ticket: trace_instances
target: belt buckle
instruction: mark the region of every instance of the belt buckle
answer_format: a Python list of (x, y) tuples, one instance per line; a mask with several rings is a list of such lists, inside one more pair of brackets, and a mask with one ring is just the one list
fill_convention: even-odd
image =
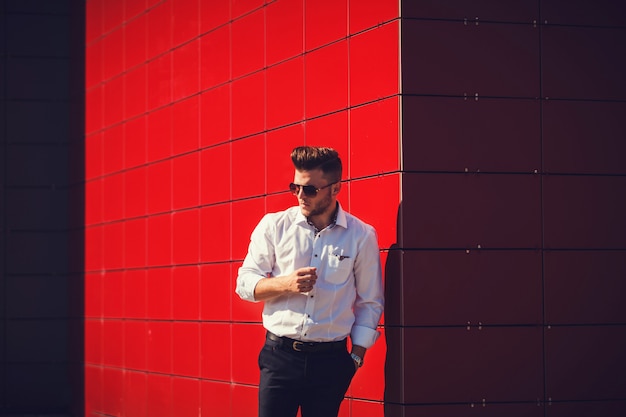
[(304, 344), (303, 342), (295, 340), (292, 345), (293, 350), (298, 351), (298, 352), (302, 351), (301, 346), (305, 345)]

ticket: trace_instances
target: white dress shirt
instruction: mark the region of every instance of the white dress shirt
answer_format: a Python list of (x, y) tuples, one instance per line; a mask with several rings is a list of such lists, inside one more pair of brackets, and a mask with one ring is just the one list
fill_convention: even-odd
[(252, 233), (248, 253), (238, 273), (236, 292), (244, 300), (255, 302), (254, 291), (259, 280), (268, 277), (284, 276), (301, 267), (313, 266), (317, 268), (317, 280), (313, 290), (307, 293), (292, 293), (266, 300), (263, 311), (263, 324), (266, 329), (277, 335), (304, 341), (320, 342), (337, 341), (350, 335), (353, 344), (370, 348), (378, 338), (377, 326), (383, 311), (383, 291), (378, 243), (374, 228), (338, 207), (337, 222), (316, 234), (314, 227), (309, 223), (297, 205), (281, 212), (266, 214)]

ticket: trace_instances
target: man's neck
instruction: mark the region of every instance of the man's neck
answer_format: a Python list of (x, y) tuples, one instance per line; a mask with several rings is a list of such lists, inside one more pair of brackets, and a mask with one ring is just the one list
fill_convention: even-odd
[(334, 209), (328, 211), (320, 214), (308, 217), (307, 221), (314, 226), (316, 230), (320, 231), (337, 221), (336, 220), (339, 205), (336, 202)]

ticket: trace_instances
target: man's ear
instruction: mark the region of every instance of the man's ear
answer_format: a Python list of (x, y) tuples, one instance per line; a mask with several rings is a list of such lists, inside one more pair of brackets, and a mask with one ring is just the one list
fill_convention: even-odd
[(333, 195), (337, 195), (341, 189), (342, 182), (341, 184), (341, 182), (337, 182), (339, 183), (334, 184), (332, 189), (332, 193)]

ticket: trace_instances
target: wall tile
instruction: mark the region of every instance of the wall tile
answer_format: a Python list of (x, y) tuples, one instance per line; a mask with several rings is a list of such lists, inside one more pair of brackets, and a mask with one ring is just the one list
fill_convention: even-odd
[(235, 139), (258, 133), (264, 130), (265, 120), (265, 72), (258, 72), (232, 82), (232, 101), (231, 116), (232, 124), (231, 137)]
[(622, 278), (626, 275), (626, 264), (624, 251), (546, 251), (544, 255), (545, 275), (545, 311), (546, 321), (551, 324), (606, 324), (610, 323), (617, 324), (626, 322), (626, 313), (622, 307), (622, 297), (626, 284)]
[(200, 382), (198, 379), (182, 378), (172, 378), (173, 386), (173, 407), (176, 416), (185, 417), (195, 417), (200, 415)]
[(239, 140), (232, 143), (232, 152), (233, 156), (232, 163), (232, 199), (251, 197), (265, 194), (266, 188), (265, 186), (266, 170), (265, 134), (262, 134)]
[(267, 172), (266, 177), (267, 189), (267, 193), (284, 191), (288, 189), (288, 184), (293, 181), (294, 167), (290, 157), (292, 151), (295, 147), (304, 145), (304, 124), (297, 124), (292, 126), (270, 131), (266, 135), (266, 156)]
[[(102, 330), (102, 364), (108, 367), (114, 367), (119, 368), (124, 365), (124, 351), (123, 346), (124, 326), (124, 322), (120, 320), (104, 320)], [(110, 395), (106, 394), (103, 398), (106, 401)]]
[(219, 323), (203, 322), (201, 325), (201, 348), (199, 357), (201, 362), (201, 375), (203, 379), (215, 381), (231, 381), (232, 353), (231, 331), (232, 325), (227, 323)]
[(200, 20), (199, 24), (201, 33), (204, 33), (214, 29), (219, 26), (225, 25), (230, 19), (230, 2), (210, 2), (200, 1)]
[(165, 106), (171, 103), (172, 99), (172, 54), (163, 54), (149, 61), (146, 65), (147, 75), (147, 110), (153, 110)]
[(123, 126), (119, 124), (103, 131), (103, 174), (115, 173), (124, 168), (124, 154), (123, 150), (124, 144), (124, 131)]
[[(147, 363), (147, 370), (161, 374), (168, 374), (172, 372), (172, 349), (173, 339), (172, 328), (173, 324), (171, 322), (159, 321), (151, 321), (147, 323), (148, 336), (147, 343), (147, 353), (146, 357)], [(149, 404), (156, 404), (156, 399), (149, 396)], [(171, 404), (171, 398), (167, 402), (169, 407)], [(149, 378), (149, 386), (150, 384), (150, 376)]]
[(468, 20), (468, 24), (481, 24), (486, 21), (516, 22), (519, 23), (530, 23), (539, 19), (539, 2), (522, 2), (504, 5), (503, 3), (496, 0), (481, 0), (470, 3), (459, 0), (446, 1), (445, 3), (434, 0), (429, 0), (418, 3), (407, 2), (402, 4), (402, 17), (425, 19)]
[[(173, 363), (172, 370), (174, 374), (189, 377), (198, 377), (200, 373), (200, 323), (196, 322), (174, 322), (173, 325), (172, 341), (173, 345), (172, 351)], [(180, 396), (175, 396), (176, 400), (180, 399)]]
[(154, 417), (173, 417), (173, 412), (172, 377), (169, 375), (153, 374), (151, 373), (147, 375), (147, 416)]
[[(125, 317), (131, 319), (143, 319), (147, 317), (147, 272), (141, 268), (137, 270), (126, 270), (124, 277), (124, 286), (125, 294), (124, 305)], [(137, 244), (145, 253), (145, 243)], [(144, 369), (141, 367), (134, 367), (137, 369)]]
[(351, 35), (359, 32), (379, 25), (390, 20), (398, 18), (400, 15), (399, 4), (391, 1), (363, 0), (349, 0), (349, 31)]
[[(488, 402), (535, 402), (543, 397), (542, 332), (541, 327), (492, 327), (475, 328), (453, 327), (451, 328), (413, 328), (405, 329), (404, 347), (412, 353), (407, 355), (404, 364), (406, 371), (404, 385), (415, 387), (404, 394), (406, 403), (460, 403), (464, 402), (480, 404), (484, 398)], [(506, 378), (515, 373), (516, 378)], [(422, 343), (426, 339), (430, 343)]]
[[(201, 380), (201, 407), (203, 413), (213, 412), (217, 415), (231, 415), (232, 400), (234, 389), (230, 383), (219, 382), (210, 380)], [(255, 402), (258, 400), (250, 396), (245, 399)]]
[(172, 286), (172, 273), (170, 268), (156, 268), (147, 270), (147, 314), (150, 319), (156, 319), (167, 320), (172, 318), (173, 311)]
[(623, 162), (623, 156), (626, 152), (624, 138), (626, 131), (623, 116), (626, 112), (626, 104), (618, 102), (548, 100), (542, 104), (542, 114), (544, 154), (544, 171), (551, 173), (575, 173), (622, 174), (626, 173), (626, 166)]
[(200, 210), (200, 261), (205, 262), (226, 261), (230, 259), (231, 249), (231, 210), (230, 203), (218, 204), (205, 207)]
[[(482, 23), (478, 25), (460, 22), (428, 21), (409, 20), (402, 27), (402, 42), (409, 46), (404, 48), (402, 56), (402, 88), (404, 94), (470, 96), (500, 96), (534, 98), (539, 97), (540, 54), (539, 29), (531, 24), (521, 25)], [(430, 39), (439, 39), (431, 43)]]
[(124, 33), (121, 28), (117, 28), (104, 35), (100, 42), (102, 42), (102, 73), (103, 81), (107, 81), (119, 76), (123, 71), (125, 67), (124, 62), (124, 50), (125, 44), (124, 37)]
[[(200, 320), (229, 321), (231, 317), (231, 308), (232, 300), (235, 296), (234, 290), (235, 282), (235, 277), (230, 263), (213, 263), (201, 265), (199, 273), (200, 285), (199, 295), (200, 297)], [(217, 348), (219, 344), (210, 346)], [(209, 350), (204, 352), (208, 355)]]
[(199, 32), (200, 10), (200, 0), (173, 0), (171, 8), (172, 18), (172, 41), (174, 46), (182, 44), (198, 36)]
[(124, 334), (123, 339), (124, 353), (124, 365), (126, 369), (130, 369), (141, 370), (146, 369), (147, 343), (148, 335), (146, 322), (137, 320), (127, 320), (124, 324)]
[[(128, 17), (126, 22), (122, 29), (124, 44), (123, 52), (124, 56), (123, 62), (125, 71), (145, 63), (147, 56), (147, 31), (148, 13), (138, 14), (144, 11), (142, 6), (136, 16)], [(134, 2), (125, 2), (130, 6)], [(138, 3), (136, 0), (134, 3)], [(135, 14), (135, 12), (130, 13)]]
[[(376, 229), (378, 237), (379, 247), (384, 248), (388, 248), (396, 242), (398, 233), (397, 227), (398, 203), (400, 194), (399, 175), (387, 175), (350, 182), (350, 191), (340, 198), (343, 205), (343, 199), (348, 195), (350, 203), (349, 210), (351, 213), (372, 226)], [(373, 194), (377, 197), (372, 198)]]
[(305, 1), (304, 11), (305, 23), (305, 49), (308, 51), (330, 43), (345, 38), (347, 34), (348, 10), (348, 0), (342, 0), (334, 1), (332, 0), (322, 0), (314, 2)]
[[(532, 172), (541, 170), (541, 148), (540, 121), (541, 103), (537, 100), (497, 99), (483, 98), (476, 100), (472, 98), (428, 97), (404, 96), (402, 100), (402, 112), (412, 115), (402, 119), (402, 166), (405, 171), (451, 171), (462, 172), (467, 169), (471, 172)], [(547, 120), (544, 116), (544, 130)]]
[(398, 94), (400, 89), (399, 80), (399, 45), (400, 31), (398, 22), (392, 22), (352, 37), (349, 42), (350, 75), (350, 105), (352, 106), (389, 96)]
[[(375, 401), (381, 401), (384, 399), (385, 383), (385, 372), (386, 350), (384, 329), (380, 329), (381, 333), (378, 340), (375, 345), (367, 350), (366, 363), (355, 375), (352, 381), (349, 392), (352, 397), (361, 399), (365, 399)], [(355, 402), (352, 402), (352, 416), (364, 415), (366, 407), (355, 406)], [(372, 413), (375, 414), (374, 411), (382, 412), (382, 404), (378, 404), (379, 407), (372, 406)], [(362, 408), (363, 412), (356, 412)], [(368, 413), (366, 415), (372, 415)]]
[(147, 179), (147, 169), (142, 168), (127, 171), (124, 176), (124, 188), (123, 209), (124, 213), (127, 218), (132, 218), (145, 215), (146, 213)]
[(148, 241), (147, 222), (145, 218), (140, 218), (138, 219), (126, 221), (124, 227), (124, 237), (125, 241), (124, 248), (124, 267), (131, 268), (143, 267), (147, 265), (147, 251), (146, 249)]
[[(524, 248), (529, 249), (541, 247), (540, 196), (540, 177), (533, 175), (444, 174), (410, 174), (403, 177), (403, 235), (401, 240), (403, 248), (479, 248)], [(454, 236), (442, 234), (441, 230), (455, 230)]]
[(173, 141), (173, 153), (178, 154), (197, 150), (200, 142), (200, 123), (199, 119), (200, 111), (200, 101), (197, 95), (174, 104), (172, 108)]
[(626, 222), (622, 213), (626, 212), (626, 194), (614, 192), (626, 186), (625, 177), (558, 176), (547, 176), (543, 178), (545, 238), (545, 247), (549, 249), (566, 248), (606, 249), (615, 248), (626, 248)]
[(205, 147), (225, 142), (230, 139), (231, 125), (231, 89), (230, 84), (229, 84), (204, 92), (200, 97), (200, 141), (201, 147)]
[(233, 21), (231, 25), (231, 34), (232, 46), (231, 50), (232, 58), (232, 78), (237, 78), (258, 70), (263, 69), (265, 64), (264, 60), (265, 54), (264, 35), (265, 31), (264, 14), (263, 10), (258, 10)]
[(281, 2), (272, 2), (267, 4), (265, 10), (266, 65), (270, 66), (283, 60), (291, 58), (302, 53), (304, 44), (304, 2), (300, 0), (295, 1)]
[(140, 15), (144, 15), (146, 11), (147, 7), (146, 0), (125, 0), (123, 8), (123, 17), (125, 22), (128, 23), (128, 22), (136, 19)]
[(147, 14), (147, 58), (151, 59), (166, 52), (172, 48), (172, 2), (156, 3), (155, 6), (151, 8)]
[(623, 353), (626, 348), (626, 340), (624, 336), (624, 325), (619, 326), (577, 326), (549, 327), (546, 331), (546, 395), (554, 401), (571, 400), (612, 400), (621, 398), (625, 382), (626, 361), (623, 357)]
[(265, 341), (265, 330), (261, 325), (239, 324), (232, 325), (232, 352), (233, 358), (240, 358), (232, 361), (232, 381), (237, 383), (254, 384), (258, 385), (259, 379), (258, 355)]
[(544, 26), (542, 32), (542, 96), (552, 98), (578, 98), (608, 100), (623, 100), (626, 96), (626, 83), (621, 76), (626, 70), (626, 60), (619, 54), (615, 54), (612, 45), (623, 44), (626, 40), (626, 35), (622, 29), (616, 28), (573, 27), (559, 26)]
[(200, 201), (200, 183), (199, 170), (200, 154), (197, 152), (192, 153), (176, 157), (172, 161), (172, 209), (179, 210), (194, 207), (198, 205)]
[(267, 91), (266, 120), (266, 125), (268, 129), (279, 127), (292, 123), (301, 121), (304, 117), (304, 58), (298, 57), (267, 69), (266, 74)]
[(127, 120), (138, 116), (142, 116), (146, 110), (147, 94), (147, 65), (139, 65), (124, 74), (123, 87), (124, 89), (122, 93), (124, 98), (123, 113), (123, 119)]
[(595, 26), (626, 26), (626, 17), (623, 4), (609, 0), (600, 0), (592, 2), (583, 2), (573, 5), (565, 0), (541, 1), (541, 18), (543, 23), (558, 25)]
[(171, 210), (172, 206), (172, 191), (173, 187), (172, 180), (172, 160), (165, 161), (152, 164), (147, 167), (147, 213), (151, 214), (165, 212)]
[(103, 196), (103, 220), (107, 222), (110, 221), (115, 221), (121, 219), (124, 215), (125, 198), (124, 197), (125, 188), (124, 183), (124, 174), (117, 174), (106, 177), (102, 179), (103, 191), (102, 198)]
[(328, 146), (337, 150), (342, 161), (343, 169), (343, 179), (349, 177), (350, 160), (349, 156), (348, 111), (342, 111), (305, 121), (305, 140), (304, 144), (308, 146)]
[(305, 112), (307, 119), (323, 114), (347, 108), (348, 98), (348, 41), (341, 41), (314, 51), (305, 56)]
[[(198, 320), (200, 316), (200, 284), (199, 267), (195, 265), (191, 266), (178, 266), (173, 268), (172, 273), (172, 292), (173, 318), (177, 320)], [(181, 261), (176, 264), (181, 264)]]
[(380, 175), (384, 173), (396, 172), (400, 168), (399, 155), (399, 103), (396, 97), (380, 101), (350, 110), (350, 178), (357, 178), (372, 175)]
[(124, 271), (108, 271), (103, 274), (102, 285), (102, 300), (103, 304), (102, 313), (102, 318), (114, 318), (119, 319), (124, 317), (125, 295), (125, 280)]
[(147, 415), (147, 374), (140, 372), (127, 371), (125, 374), (125, 387), (123, 400), (124, 408), (125, 415), (143, 416)]
[(200, 40), (193, 40), (173, 50), (172, 55), (172, 95), (173, 100), (179, 100), (190, 96), (197, 93), (200, 87)]
[(232, 238), (231, 247), (231, 259), (236, 260), (242, 260), (246, 255), (251, 233), (265, 213), (264, 198), (254, 198), (245, 200), (237, 201), (232, 204), (232, 215), (233, 221), (231, 224), (231, 234)]
[[(408, 251), (404, 253), (402, 264), (403, 271), (412, 271), (403, 276), (402, 297), (404, 301), (403, 322), (404, 326), (429, 325), (463, 325), (469, 323), (487, 325), (540, 325), (542, 321), (542, 259), (540, 251)], [(501, 277), (508, 277), (504, 282)]]
[(230, 80), (231, 74), (231, 26), (227, 25), (216, 29), (201, 37), (200, 42), (200, 57), (201, 89), (203, 90), (215, 87)]

